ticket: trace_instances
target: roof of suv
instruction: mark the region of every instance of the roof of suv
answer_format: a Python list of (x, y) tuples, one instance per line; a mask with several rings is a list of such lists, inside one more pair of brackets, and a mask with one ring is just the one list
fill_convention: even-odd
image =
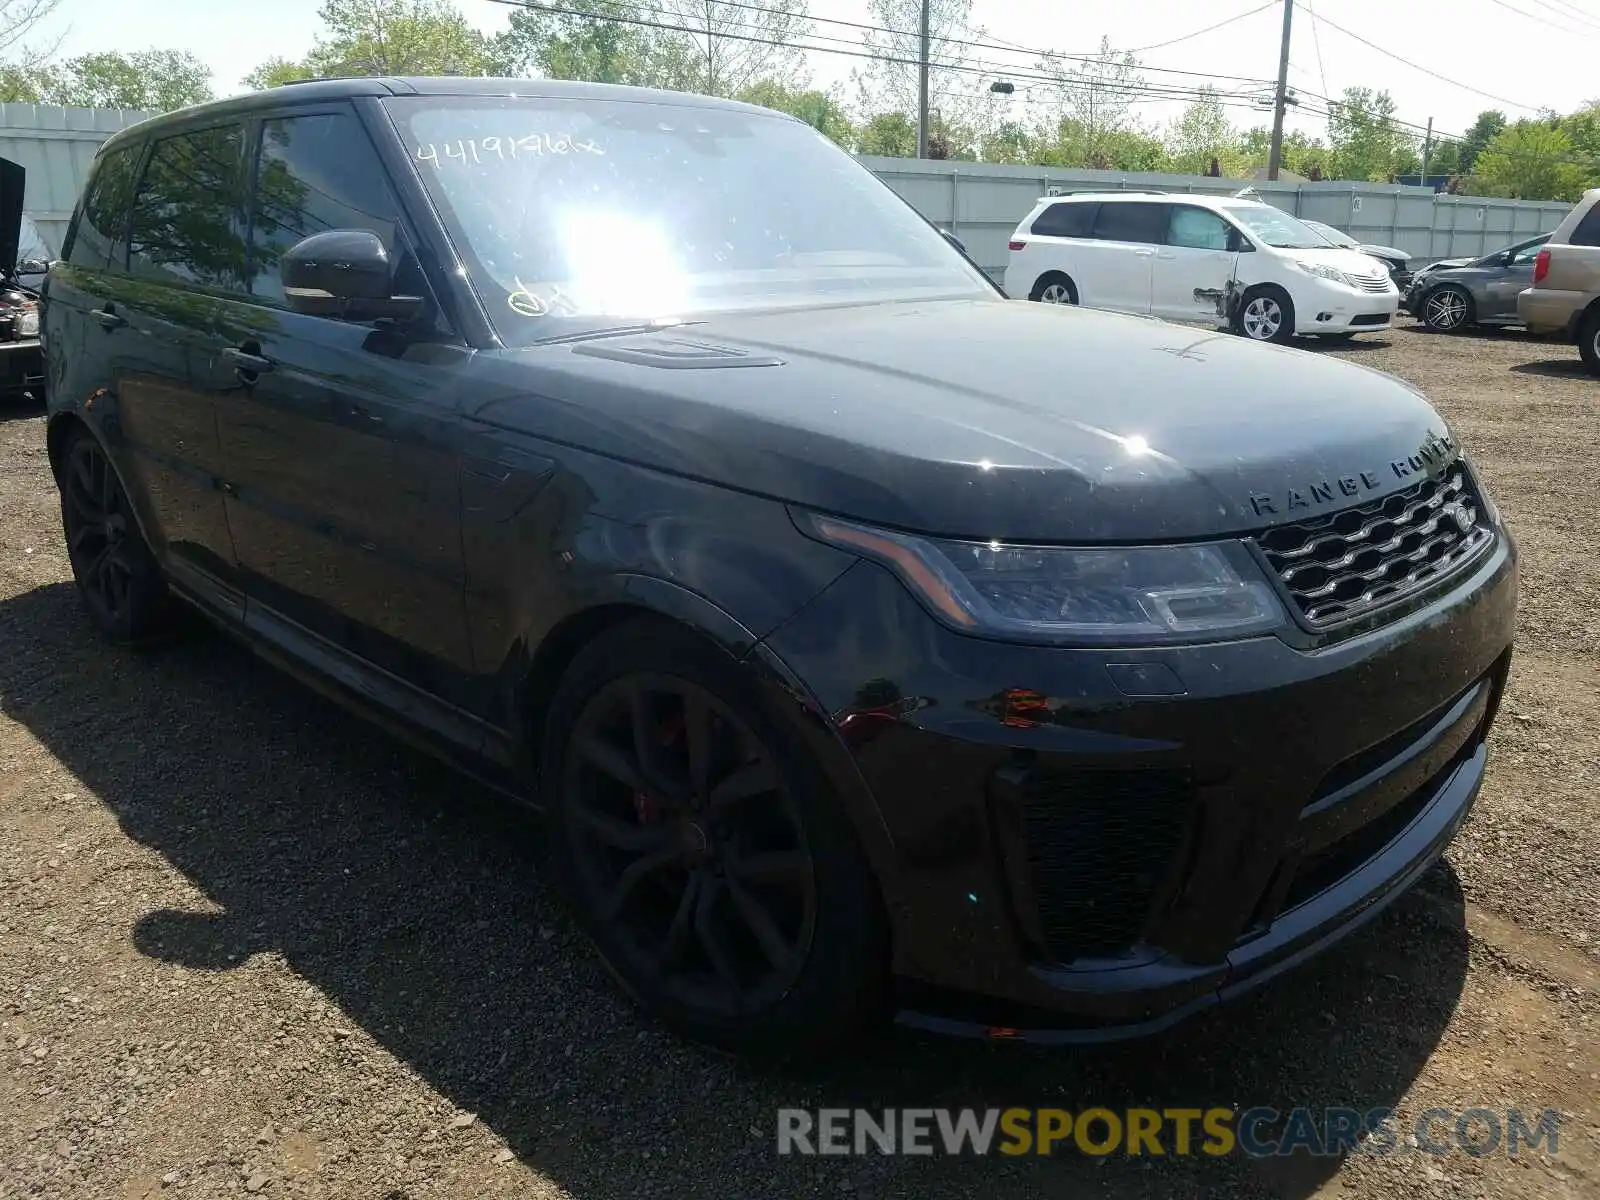
[(1256, 205), (1266, 207), (1273, 207), (1262, 201), (1250, 198), (1199, 193), (1174, 193), (1162, 191), (1142, 191), (1129, 189), (1103, 192), (1087, 192), (1041, 197), (1035, 204), (1050, 204), (1066, 202), (1102, 202), (1116, 200), (1179, 202), (1214, 208), (1226, 206)]
[(1586, 190), (1577, 202), (1550, 236), (1550, 243), (1558, 245), (1569, 243), (1571, 236), (1593, 208), (1600, 203), (1600, 187)]
[(750, 104), (691, 93), (585, 82), (448, 76), (423, 77), (344, 78), (306, 81), (283, 85), (177, 110), (137, 123), (111, 136), (104, 145), (110, 149), (125, 141), (140, 139), (161, 128), (183, 126), (212, 119), (241, 116), (256, 110), (291, 104), (356, 98), (407, 95), (480, 95), (485, 96), (645, 102), (678, 106), (737, 110), (790, 120), (795, 118)]

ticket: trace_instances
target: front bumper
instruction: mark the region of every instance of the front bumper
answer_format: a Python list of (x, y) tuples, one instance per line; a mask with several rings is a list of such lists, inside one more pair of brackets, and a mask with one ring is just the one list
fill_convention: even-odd
[(1299, 284), (1294, 291), (1296, 332), (1308, 334), (1375, 332), (1390, 328), (1399, 305), (1399, 293), (1393, 289), (1383, 292), (1365, 292), (1312, 277), (1311, 285)]
[(15, 392), (42, 389), (45, 379), (44, 362), (41, 342), (36, 338), (12, 341), (0, 340), (0, 392)]
[(1101, 1040), (1152, 1031), (1273, 977), (1357, 927), (1403, 891), (1440, 855), (1465, 816), (1484, 776), (1485, 744), (1508, 669), (1517, 588), (1514, 545), (1506, 534), (1443, 594), (1378, 630), (1320, 646), (1293, 646), (1276, 637), (1216, 645), (1124, 650), (1047, 650), (958, 636), (931, 619), (887, 570), (861, 562), (766, 642), (829, 717), (889, 847), (874, 857), (893, 927), (903, 1021), (932, 1029), (1049, 1041)]

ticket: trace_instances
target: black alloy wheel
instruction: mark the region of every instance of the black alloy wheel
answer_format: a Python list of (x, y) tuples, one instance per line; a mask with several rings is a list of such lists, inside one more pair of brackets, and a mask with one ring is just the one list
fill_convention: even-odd
[(781, 710), (741, 664), (680, 626), (646, 616), (604, 636), (574, 659), (552, 701), (542, 770), (557, 870), (573, 911), (617, 980), (641, 1006), (689, 1037), (740, 1052), (788, 1056), (830, 1049), (885, 1014), (889, 994), (886, 920), (874, 880), (842, 805)]
[(597, 917), (615, 925), (634, 967), (657, 977), (661, 990), (688, 1006), (726, 1017), (759, 1012), (779, 999), (795, 982), (808, 952), (817, 917), (814, 868), (802, 822), (770, 753), (736, 714), (698, 684), (671, 676), (635, 674), (615, 680), (595, 695), (578, 720), (565, 785), (569, 844)]
[(103, 635), (117, 642), (131, 643), (145, 639), (161, 629), (165, 613), (166, 589), (161, 573), (142, 536), (126, 493), (105, 451), (92, 435), (82, 431), (71, 438), (65, 452), (60, 483), (64, 532), (71, 566), (87, 610)]

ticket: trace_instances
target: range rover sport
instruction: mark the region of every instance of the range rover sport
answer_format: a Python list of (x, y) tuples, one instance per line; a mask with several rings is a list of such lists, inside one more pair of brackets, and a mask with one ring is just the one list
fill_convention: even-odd
[(47, 290), (48, 439), (70, 558), (89, 617), (112, 644), (155, 638), (181, 600), (307, 680), (549, 816), (551, 854), (574, 914), (626, 991), (683, 1034), (741, 1051), (821, 1049), (888, 1016), (950, 1032), (1063, 1041), (1147, 1032), (1268, 978), (1358, 926), (1440, 856), (1475, 799), (1509, 660), (1516, 592), (1515, 545), (1444, 419), (1408, 385), (1362, 367), (1158, 321), (1007, 299), (927, 222), (819, 133), (788, 117), (728, 101), (594, 85), (450, 78), (301, 83), (177, 112), (114, 134), (100, 151)]

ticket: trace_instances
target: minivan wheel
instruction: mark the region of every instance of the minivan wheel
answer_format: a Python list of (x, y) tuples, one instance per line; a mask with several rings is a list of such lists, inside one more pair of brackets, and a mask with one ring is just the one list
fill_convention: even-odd
[(1472, 322), (1473, 304), (1471, 295), (1464, 289), (1454, 285), (1443, 285), (1429, 293), (1422, 303), (1422, 321), (1428, 329), (1438, 332), (1456, 332)]
[(569, 667), (550, 706), (541, 774), (557, 871), (574, 914), (621, 985), (641, 1006), (687, 1037), (738, 1052), (784, 1055), (816, 1053), (850, 1037), (887, 1012), (889, 954), (882, 904), (866, 859), (822, 772), (757, 681), (725, 654), (672, 623), (644, 617), (620, 627), (584, 649)]
[(1578, 339), (1581, 358), (1588, 370), (1593, 374), (1600, 375), (1600, 307), (1594, 307), (1588, 314), (1581, 325)]
[(1067, 276), (1059, 272), (1049, 272), (1039, 278), (1036, 282), (1029, 298), (1034, 301), (1055, 304), (1077, 305), (1079, 301), (1077, 290), (1072, 280)]
[(88, 430), (80, 429), (70, 437), (63, 456), (60, 482), (63, 528), (73, 573), (86, 609), (102, 635), (118, 644), (144, 642), (167, 628), (170, 600), (163, 575), (142, 535), (127, 496), (105, 450)]
[(1268, 286), (1250, 290), (1243, 296), (1235, 320), (1235, 330), (1251, 340), (1279, 343), (1289, 342), (1294, 333), (1294, 314), (1292, 300), (1280, 289)]

